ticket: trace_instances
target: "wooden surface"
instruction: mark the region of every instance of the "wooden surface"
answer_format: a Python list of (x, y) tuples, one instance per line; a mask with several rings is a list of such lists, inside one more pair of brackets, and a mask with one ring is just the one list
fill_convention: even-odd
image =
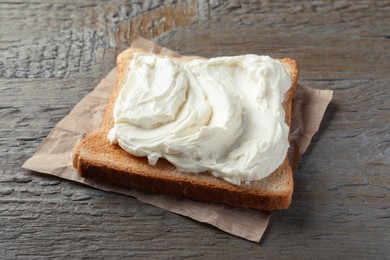
[[(82, 258), (159, 257), (163, 258), (212, 257), (222, 258), (247, 256), (253, 258), (332, 259), (337, 258), (360, 259), (390, 259), (390, 1), (305, 1), (292, 3), (288, 1), (169, 1), (85, 1), (49, 0), (18, 1), (0, 1), (0, 258)], [(264, 239), (258, 244), (234, 237), (212, 227), (139, 202), (132, 198), (105, 192), (21, 169), (22, 163), (33, 154), (39, 144), (57, 122), (115, 66), (115, 57), (137, 33), (182, 53), (209, 57), (249, 53), (268, 54), (276, 58), (291, 57), (300, 63), (300, 83), (314, 88), (335, 90), (334, 98), (325, 116), (321, 129), (303, 158), (295, 175), (295, 190), (291, 207), (287, 210), (274, 213)]]

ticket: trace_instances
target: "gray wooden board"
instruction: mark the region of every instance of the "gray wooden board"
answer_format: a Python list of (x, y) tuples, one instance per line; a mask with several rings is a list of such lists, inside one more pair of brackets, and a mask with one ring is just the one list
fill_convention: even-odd
[[(94, 258), (149, 257), (217, 257), (312, 258), (389, 259), (390, 250), (390, 1), (305, 1), (291, 3), (287, 1), (189, 1), (184, 3), (180, 1), (84, 1), (80, 4), (73, 1), (52, 1), (14, 1), (0, 2), (0, 252), (1, 258), (86, 257)], [(274, 213), (264, 239), (258, 244), (234, 237), (214, 228), (139, 202), (132, 198), (116, 194), (102, 192), (85, 186), (21, 169), (21, 164), (33, 154), (39, 144), (57, 122), (115, 66), (115, 57), (138, 33), (183, 54), (193, 54), (207, 57), (249, 53), (268, 54), (276, 58), (289, 56), (300, 63), (300, 83), (314, 88), (335, 90), (334, 99), (327, 110), (322, 126), (302, 160), (295, 176), (295, 190), (291, 207), (287, 210)]]

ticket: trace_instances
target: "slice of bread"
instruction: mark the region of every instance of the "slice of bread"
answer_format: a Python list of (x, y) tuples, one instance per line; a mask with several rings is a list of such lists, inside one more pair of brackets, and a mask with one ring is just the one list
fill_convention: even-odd
[[(113, 110), (117, 95), (126, 78), (130, 61), (134, 52), (144, 52), (143, 50), (131, 48), (121, 53), (117, 60), (119, 75), (113, 92), (107, 107), (101, 130), (86, 137), (75, 146), (73, 153), (73, 164), (81, 176), (99, 181), (123, 185), (132, 188), (155, 193), (177, 196), (182, 196), (205, 202), (211, 202), (224, 203), (236, 207), (246, 207), (270, 211), (286, 208), (290, 205), (293, 188), (293, 174), (287, 156), (281, 166), (269, 176), (258, 181), (253, 181), (248, 184), (234, 185), (205, 173), (200, 174), (179, 172), (173, 165), (166, 160), (160, 158), (155, 166), (149, 165), (146, 157), (136, 157), (126, 152), (117, 145), (110, 144), (107, 138), (107, 134), (114, 125)], [(284, 104), (286, 124), (291, 125), (292, 103), (292, 96), (297, 84), (298, 74), (297, 63), (289, 58), (280, 60), (288, 70), (292, 79), (292, 86), (285, 96)], [(197, 57), (183, 57), (171, 59), (183, 61), (201, 58)]]

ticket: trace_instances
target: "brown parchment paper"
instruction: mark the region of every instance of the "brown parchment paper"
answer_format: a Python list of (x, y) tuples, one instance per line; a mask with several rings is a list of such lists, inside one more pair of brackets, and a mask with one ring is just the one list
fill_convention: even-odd
[[(114, 185), (100, 183), (80, 177), (72, 166), (71, 156), (74, 145), (86, 135), (100, 128), (105, 109), (117, 77), (117, 70), (113, 69), (96, 87), (93, 91), (81, 100), (65, 118), (58, 123), (40, 145), (35, 154), (22, 165), (23, 168), (38, 172), (44, 173), (85, 184), (101, 190), (120, 193), (126, 195), (132, 196), (141, 201), (193, 219), (197, 221), (208, 223), (228, 233), (253, 241), (259, 242), (269, 222), (270, 213), (249, 209), (235, 208), (225, 205), (203, 203), (184, 198), (179, 198), (147, 193)], [(289, 156), (294, 168), (297, 166), (301, 156), (309, 145), (312, 137), (317, 131), (326, 108), (332, 98), (332, 90), (318, 90), (303, 86), (298, 86), (293, 103), (293, 122), (291, 128), (291, 135)], [(137, 38), (132, 42), (132, 47), (141, 48), (150, 52), (176, 56), (181, 56), (172, 51), (157, 45), (152, 42), (142, 38)]]

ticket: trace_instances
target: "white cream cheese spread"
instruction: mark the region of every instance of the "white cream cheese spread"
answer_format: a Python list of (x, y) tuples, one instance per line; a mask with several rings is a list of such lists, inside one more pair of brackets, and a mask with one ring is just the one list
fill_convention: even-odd
[(150, 165), (155, 165), (159, 158), (165, 158), (181, 171), (194, 173), (208, 171), (214, 176), (234, 184), (261, 179), (275, 171), (284, 161), (289, 147), (288, 138), (289, 129), (285, 121), (285, 112), (283, 108), (284, 95), (292, 85), (291, 77), (282, 63), (267, 56), (247, 55), (206, 59), (199, 59), (183, 62), (151, 54), (135, 53), (130, 63), (130, 70), (117, 98), (114, 109), (114, 127), (110, 130), (108, 137), (111, 143), (117, 143), (128, 153), (138, 156), (147, 156)]

